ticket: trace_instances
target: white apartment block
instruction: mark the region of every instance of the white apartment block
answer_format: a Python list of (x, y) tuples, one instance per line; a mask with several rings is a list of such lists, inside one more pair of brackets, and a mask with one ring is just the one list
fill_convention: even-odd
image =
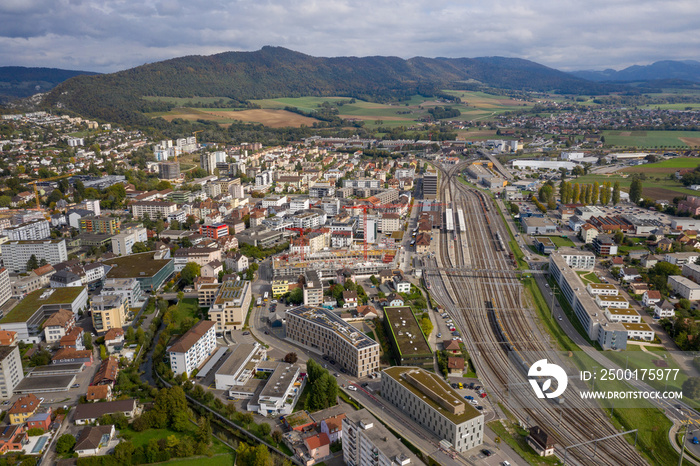
[(642, 323), (641, 316), (632, 308), (612, 308), (612, 307), (604, 310), (605, 315), (609, 320), (613, 322), (636, 323)]
[(14, 394), (14, 390), (24, 377), (19, 349), (17, 345), (11, 346), (0, 346), (0, 398), (5, 399), (11, 398)]
[(595, 295), (595, 301), (599, 308), (616, 308), (620, 309), (629, 308), (629, 303), (624, 297), (620, 296)]
[(399, 408), (418, 424), (441, 439), (449, 442), (456, 451), (463, 452), (483, 444), (484, 416), (446, 383), (441, 376), (416, 367), (396, 366), (383, 370), (381, 380), (381, 396), (395, 406)]
[(11, 227), (5, 228), (3, 234), (7, 236), (10, 241), (31, 240), (42, 240), (50, 237), (50, 225), (48, 221), (44, 219), (38, 219)]
[(343, 446), (343, 459), (348, 466), (392, 466), (419, 465), (423, 463), (366, 409), (362, 409), (358, 411), (348, 411), (342, 421)]
[(188, 378), (196, 369), (199, 369), (209, 357), (213, 354), (216, 349), (216, 340), (215, 323), (210, 321), (200, 321), (191, 329), (179, 338), (168, 350), (170, 360), (171, 368), (174, 374), (177, 375), (184, 373)]
[(289, 212), (293, 214), (300, 211), (308, 210), (310, 207), (310, 202), (308, 198), (298, 198), (294, 199), (290, 199), (289, 203), (290, 207), (289, 208)]
[(10, 241), (2, 245), (2, 254), (5, 267), (14, 273), (23, 273), (27, 271), (27, 263), (33, 254), (39, 263), (43, 258), (49, 264), (54, 265), (68, 260), (68, 258), (65, 239), (55, 240), (50, 240), (45, 240)]
[(595, 254), (591, 252), (583, 251), (573, 248), (568, 247), (558, 248), (558, 253), (571, 268), (578, 269), (592, 270), (595, 265)]
[(146, 228), (140, 227), (142, 228), (136, 228), (129, 232), (126, 232), (115, 235), (111, 237), (112, 245), (112, 252), (116, 255), (120, 256), (125, 255), (130, 255), (132, 252), (133, 245), (138, 242), (146, 243), (148, 239)]
[(302, 346), (322, 355), (327, 355), (334, 360), (352, 376), (363, 377), (379, 370), (379, 344), (362, 333), (343, 320), (336, 314), (325, 309), (302, 306), (286, 311), (286, 332), (287, 338), (296, 342)]
[(601, 284), (589, 283), (586, 288), (589, 294), (593, 295), (593, 296), (597, 295), (612, 296), (618, 296), (619, 290), (614, 285), (610, 284)]
[(267, 355), (266, 348), (256, 341), (251, 344), (243, 343), (236, 346), (233, 351), (218, 369), (215, 374), (215, 385), (217, 390), (228, 390), (234, 387), (246, 385), (254, 375), (259, 364), (266, 359)]
[[(681, 297), (692, 301), (700, 299), (700, 285), (683, 276), (669, 276), (667, 283), (670, 289)], [(4, 252), (4, 245), (3, 250)]]
[(10, 281), (9, 272), (5, 267), (0, 268), (0, 306), (4, 305), (12, 296), (12, 286)]
[(252, 299), (251, 285), (251, 281), (235, 280), (226, 280), (219, 288), (217, 296), (209, 309), (208, 315), (210, 321), (216, 322), (216, 333), (222, 333), (229, 330), (237, 330), (242, 328)]
[(103, 295), (116, 295), (121, 296), (125, 306), (128, 309), (136, 307), (138, 303), (142, 301), (142, 292), (140, 282), (135, 278), (126, 278), (122, 279), (110, 278), (105, 281), (101, 293)]
[(174, 203), (162, 201), (140, 201), (131, 203), (132, 212), (134, 219), (139, 219), (147, 215), (151, 219), (163, 218), (162, 219), (167, 218), (169, 214), (177, 210), (177, 205)]
[(294, 404), (300, 395), (303, 388), (303, 384), (298, 387), (294, 386), (298, 379), (300, 372), (300, 367), (295, 364), (291, 364), (280, 362), (276, 367), (268, 378), (263, 389), (257, 397), (254, 395), (252, 400), (247, 403), (247, 411), (254, 411), (262, 415), (284, 415), (291, 414), (294, 408)]
[(349, 187), (354, 188), (381, 188), (382, 184), (381, 180), (375, 179), (358, 179), (354, 180), (343, 180), (343, 188)]

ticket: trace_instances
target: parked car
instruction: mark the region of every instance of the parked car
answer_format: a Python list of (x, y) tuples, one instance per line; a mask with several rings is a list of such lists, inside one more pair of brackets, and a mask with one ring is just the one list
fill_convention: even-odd
[(348, 385), (347, 389), (353, 391), (357, 391), (357, 387), (356, 387), (353, 385)]
[(451, 386), (453, 389), (457, 389), (458, 387), (457, 383), (451, 383)]
[(472, 396), (465, 396), (464, 398), (468, 400), (474, 400), (474, 397)]
[(487, 457), (489, 457), (493, 454), (492, 453), (490, 450), (486, 449), (482, 449), (481, 452), (483, 454)]
[(241, 334), (244, 335), (250, 335), (250, 332), (249, 331), (245, 331)]
[(441, 332), (438, 332), (437, 337), (438, 338), (440, 338), (442, 336)]
[(473, 383), (470, 383), (468, 388), (470, 389), (474, 389), (475, 385), (475, 383), (471, 382)]

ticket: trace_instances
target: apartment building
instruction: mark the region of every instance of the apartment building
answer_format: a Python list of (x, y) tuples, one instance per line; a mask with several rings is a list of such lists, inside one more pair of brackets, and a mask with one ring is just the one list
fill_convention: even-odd
[[(47, 265), (31, 271), (25, 276), (15, 278), (11, 283), (11, 292), (13, 297), (22, 297), (36, 290), (49, 286), (51, 277), (56, 271), (52, 266), (47, 264)], [(2, 280), (0, 272), (0, 283)]]
[(318, 307), (301, 306), (286, 311), (286, 336), (304, 347), (333, 359), (350, 374), (357, 377), (363, 377), (377, 371), (379, 367), (379, 344), (350, 325), (333, 312)]
[(24, 376), (19, 349), (16, 344), (11, 346), (0, 346), (0, 398), (5, 399), (11, 398), (14, 394), (15, 387), (23, 380)]
[(588, 251), (581, 251), (581, 250), (569, 247), (562, 247), (557, 250), (566, 263), (566, 264), (575, 269), (592, 270), (595, 265), (595, 254)]
[(138, 201), (130, 204), (134, 220), (135, 219), (139, 219), (146, 215), (151, 219), (163, 218), (167, 218), (167, 215), (177, 210), (177, 205), (174, 203), (162, 201)]
[(214, 261), (221, 261), (222, 257), (221, 255), (222, 251), (218, 248), (198, 247), (193, 248), (179, 248), (174, 254), (174, 272), (180, 272), (185, 267), (187, 263), (192, 262), (196, 263), (202, 267)]
[(45, 339), (48, 344), (53, 344), (59, 342), (61, 338), (70, 332), (75, 327), (75, 315), (69, 310), (65, 309), (61, 309), (49, 317), (43, 324), (44, 333)]
[(228, 357), (218, 369), (215, 374), (215, 384), (217, 390), (229, 390), (233, 387), (241, 387), (246, 385), (255, 374), (258, 367), (267, 357), (267, 353), (266, 348), (256, 341), (251, 344), (243, 343), (236, 346)]
[(139, 281), (135, 278), (125, 278), (121, 279), (117, 278), (108, 278), (105, 282), (102, 288), (101, 295), (114, 295), (121, 296), (122, 300), (127, 308), (131, 308), (136, 307), (137, 303), (141, 302), (142, 298), (142, 291)]
[(667, 283), (670, 289), (681, 297), (692, 301), (700, 299), (700, 285), (685, 277), (678, 275), (673, 275), (668, 277)]
[(229, 236), (229, 229), (228, 225), (221, 223), (216, 223), (218, 224), (200, 225), (200, 234), (207, 238), (218, 239), (225, 236)]
[(28, 394), (17, 399), (15, 402), (7, 412), (9, 416), (9, 421), (11, 425), (16, 425), (25, 423), (37, 410), (41, 402), (34, 394)]
[(381, 380), (381, 396), (389, 402), (403, 411), (418, 424), (441, 439), (449, 442), (456, 451), (463, 452), (483, 444), (484, 416), (448, 385), (441, 376), (416, 367), (397, 366), (383, 370)]
[(586, 287), (589, 294), (593, 296), (601, 295), (606, 296), (618, 296), (619, 292), (618, 288), (614, 285), (610, 284), (592, 283), (589, 283)]
[(412, 452), (366, 409), (362, 409), (358, 411), (348, 411), (342, 421), (342, 434), (343, 460), (349, 466), (373, 466), (377, 465), (396, 466), (403, 466), (411, 464), (419, 465), (423, 463)]
[(38, 240), (46, 239), (50, 237), (50, 226), (48, 221), (44, 219), (39, 219), (27, 222), (11, 227), (7, 227), (3, 230), (3, 234), (11, 241)]
[(179, 162), (162, 162), (158, 164), (158, 175), (159, 179), (166, 180), (175, 180), (180, 178), (180, 166)]
[(118, 233), (121, 222), (118, 218), (102, 216), (87, 216), (79, 219), (79, 227), (80, 233), (93, 233), (114, 235)]
[(12, 296), (12, 286), (10, 281), (9, 272), (6, 268), (2, 267), (0, 270), (0, 306), (4, 305)]
[(242, 328), (252, 299), (251, 282), (243, 280), (226, 280), (219, 288), (216, 298), (209, 309), (209, 320), (216, 323), (216, 333), (222, 333), (229, 330), (237, 330)]
[(618, 251), (618, 247), (615, 243), (613, 239), (608, 235), (599, 234), (592, 242), (595, 254), (599, 256), (607, 256), (616, 255)]
[(319, 277), (317, 272), (313, 270), (305, 271), (305, 282), (303, 286), (303, 302), (305, 306), (318, 307), (322, 305), (323, 301), (323, 285)]
[(135, 243), (139, 242), (144, 243), (148, 240), (146, 228), (140, 227), (136, 227), (116, 235), (112, 236), (111, 240), (112, 244), (112, 252), (115, 254), (120, 256), (132, 254), (132, 249)]
[(69, 260), (68, 259), (65, 239), (47, 240), (32, 240), (10, 241), (2, 245), (2, 255), (4, 264), (7, 269), (14, 273), (23, 273), (27, 272), (27, 263), (33, 255), (39, 263), (44, 259), (48, 264), (53, 265)]
[(209, 357), (213, 354), (216, 349), (216, 339), (215, 322), (209, 321), (200, 321), (193, 327), (178, 339), (168, 350), (171, 368), (174, 374), (178, 375), (183, 373), (188, 377), (196, 370), (200, 368)]
[(121, 295), (100, 295), (92, 298), (91, 303), (91, 310), (93, 326), (96, 332), (103, 333), (113, 328), (122, 328), (126, 323), (127, 315), (127, 311)]

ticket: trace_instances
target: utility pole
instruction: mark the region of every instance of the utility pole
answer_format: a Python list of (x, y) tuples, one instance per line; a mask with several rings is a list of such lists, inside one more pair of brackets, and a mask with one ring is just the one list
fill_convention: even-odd
[(684, 456), (685, 444), (688, 432), (688, 424), (686, 421), (685, 426), (685, 433), (683, 437), (683, 441), (681, 446), (681, 450), (679, 459), (678, 466), (682, 466), (683, 458)]

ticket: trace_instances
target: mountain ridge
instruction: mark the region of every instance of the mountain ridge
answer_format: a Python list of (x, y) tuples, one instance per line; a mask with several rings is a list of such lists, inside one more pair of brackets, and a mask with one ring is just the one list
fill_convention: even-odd
[(8, 66), (0, 66), (0, 100), (8, 100), (19, 98), (28, 97), (37, 93), (49, 91), (62, 82), (73, 77), (81, 75), (94, 75), (99, 74), (94, 72), (75, 70), (68, 70), (56, 68), (40, 67)]
[(668, 80), (679, 80), (700, 83), (700, 62), (693, 60), (661, 60), (648, 65), (633, 65), (618, 71), (613, 69), (608, 69), (600, 71), (588, 70), (573, 71), (569, 74), (580, 78), (598, 82), (630, 82)]

